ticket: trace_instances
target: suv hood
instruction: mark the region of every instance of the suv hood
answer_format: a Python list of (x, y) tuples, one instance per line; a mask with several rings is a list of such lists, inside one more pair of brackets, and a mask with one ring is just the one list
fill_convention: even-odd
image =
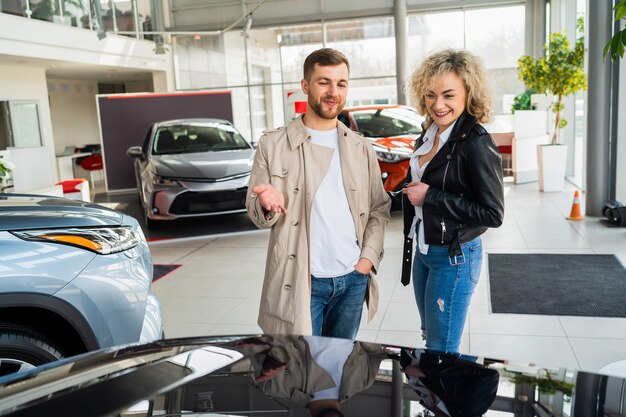
[(0, 230), (18, 230), (52, 228), (79, 227), (117, 226), (122, 224), (123, 215), (116, 211), (96, 204), (56, 197), (33, 195), (0, 193)]

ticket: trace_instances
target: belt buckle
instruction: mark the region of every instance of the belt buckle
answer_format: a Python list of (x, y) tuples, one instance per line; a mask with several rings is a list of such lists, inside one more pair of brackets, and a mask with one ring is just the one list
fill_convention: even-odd
[(461, 255), (449, 256), (449, 261), (451, 266), (456, 266), (461, 265), (466, 263), (466, 258), (463, 252)]

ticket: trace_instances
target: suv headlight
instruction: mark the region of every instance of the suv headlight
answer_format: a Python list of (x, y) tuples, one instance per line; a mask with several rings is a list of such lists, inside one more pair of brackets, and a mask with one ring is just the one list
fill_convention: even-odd
[(111, 227), (107, 228), (81, 229), (78, 228), (54, 229), (12, 232), (11, 233), (22, 240), (64, 244), (77, 247), (104, 255), (118, 253), (132, 248), (138, 245), (143, 239), (142, 234), (130, 227)]
[(170, 186), (181, 186), (181, 184), (176, 180), (156, 175), (153, 178), (153, 182), (155, 185)]
[(384, 151), (382, 150), (376, 149), (376, 154), (379, 161), (390, 163), (395, 163), (406, 160), (410, 159), (412, 153), (405, 150), (397, 150), (393, 149)]

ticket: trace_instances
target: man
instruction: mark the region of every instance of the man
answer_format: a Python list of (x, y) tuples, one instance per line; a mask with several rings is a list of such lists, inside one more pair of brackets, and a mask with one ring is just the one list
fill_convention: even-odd
[(382, 346), (378, 344), (341, 339), (327, 338), (312, 336), (264, 336), (245, 340), (242, 344), (265, 349), (260, 353), (249, 357), (256, 374), (255, 381), (263, 392), (271, 398), (282, 399), (307, 408), (311, 417), (343, 417), (340, 404), (373, 385), (379, 370), (381, 362), (388, 357)]
[(312, 52), (306, 59), (301, 87), (308, 98), (307, 111), (284, 127), (266, 132), (260, 139), (252, 171), (246, 203), (249, 216), (258, 227), (271, 229), (258, 323), (265, 333), (310, 334), (355, 339), (360, 322), (363, 302), (367, 297), (370, 321), (376, 312), (378, 300), (378, 290), (374, 275), (383, 256), (383, 235), (389, 216), (390, 200), (384, 190), (375, 153), (368, 141), (355, 133), (337, 120), (346, 100), (349, 76), (349, 64), (342, 52), (326, 48)]

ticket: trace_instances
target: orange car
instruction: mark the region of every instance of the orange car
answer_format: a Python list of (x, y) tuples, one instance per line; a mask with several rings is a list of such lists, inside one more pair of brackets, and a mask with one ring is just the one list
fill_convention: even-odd
[(414, 108), (402, 105), (375, 105), (368, 106), (345, 108), (338, 118), (353, 130), (361, 133), (372, 141), (378, 158), (385, 189), (388, 192), (396, 191), (402, 188), (409, 171), (409, 160), (414, 148), (415, 141), (422, 132), (422, 123), (425, 119), (418, 114)]

